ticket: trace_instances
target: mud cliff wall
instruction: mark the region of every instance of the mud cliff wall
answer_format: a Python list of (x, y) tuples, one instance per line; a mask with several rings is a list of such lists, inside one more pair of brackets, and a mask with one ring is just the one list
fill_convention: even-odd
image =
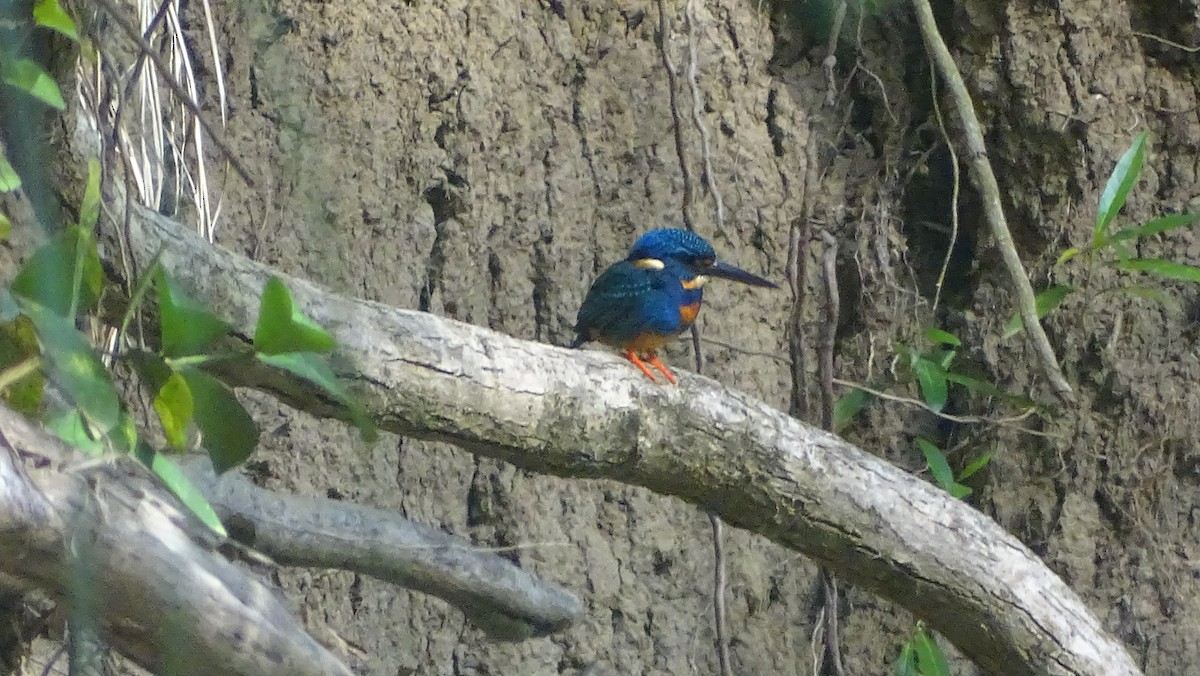
[[(960, 235), (939, 314), (929, 303), (949, 230), (953, 173), (932, 106), (927, 62), (903, 5), (846, 29), (831, 77), (825, 76), (811, 26), (736, 0), (691, 3), (652, 2), (490, 2), (307, 3), (285, 0), (217, 4), (233, 107), (227, 137), (262, 180), (257, 191), (228, 180), (219, 243), (342, 292), (461, 319), (523, 337), (564, 344), (588, 282), (646, 228), (682, 225), (683, 175), (675, 130), (694, 194), (693, 224), (727, 259), (783, 283), (800, 268), (799, 294), (712, 285), (702, 323), (705, 373), (815, 420), (814, 358), (821, 305), (819, 244), (795, 251), (825, 230), (840, 239), (839, 375), (887, 386), (893, 344), (934, 323), (958, 332), (969, 344), (961, 358), (1005, 389), (1051, 400), (1022, 341), (997, 339), (1012, 308), (969, 185), (960, 199)], [(1155, 674), (1200, 662), (1193, 636), (1200, 616), (1196, 579), (1197, 429), (1195, 291), (1168, 286), (1185, 311), (1173, 314), (1148, 301), (1095, 293), (1122, 281), (1111, 269), (1055, 271), (1050, 264), (1064, 247), (1086, 241), (1097, 196), (1113, 163), (1140, 126), (1155, 134), (1146, 177), (1130, 205), (1134, 218), (1190, 206), (1196, 192), (1196, 57), (1138, 32), (1190, 44), (1198, 10), (1190, 3), (1063, 2), (1054, 8), (1018, 1), (941, 6), (940, 19), (978, 102), (1021, 251), (1038, 286), (1052, 278), (1087, 288), (1046, 323), (1081, 400), (1027, 425), (1043, 437), (1006, 426), (951, 426), (903, 406), (873, 407), (848, 435), (900, 464), (920, 468), (911, 437), (919, 432), (966, 453), (992, 452), (990, 471), (976, 479), (977, 503), (1050, 560)], [(513, 645), (488, 645), (444, 604), (346, 573), (294, 572), (280, 581), (315, 621), (362, 648), (368, 673), (572, 673), (597, 661), (616, 673), (714, 673), (708, 519), (691, 507), (620, 485), (535, 476), (443, 446), (390, 437), (368, 448), (343, 429), (261, 402), (265, 446), (250, 467), (268, 485), (373, 504), (466, 536), (584, 594), (589, 619), (561, 636)], [(807, 670), (816, 603), (813, 565), (754, 536), (728, 534), (730, 635), (735, 673), (799, 673)], [(847, 673), (882, 673), (913, 620), (852, 589), (842, 607)], [(1200, 238), (1177, 232), (1143, 253), (1195, 260)], [(708, 129), (711, 169), (725, 208), (722, 223), (705, 188), (704, 145), (693, 115)], [(960, 396), (951, 407), (960, 412), (993, 412), (983, 400)], [(690, 347), (684, 341), (669, 351), (670, 362), (691, 365)], [(793, 337), (803, 349), (797, 366), (787, 349)]]

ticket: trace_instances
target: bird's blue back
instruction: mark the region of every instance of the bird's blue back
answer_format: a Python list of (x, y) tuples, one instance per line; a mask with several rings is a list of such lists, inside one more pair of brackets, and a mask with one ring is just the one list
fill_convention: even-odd
[(579, 312), (576, 329), (582, 340), (596, 340), (621, 347), (647, 333), (663, 336), (673, 336), (688, 328), (680, 314), (680, 308), (702, 302), (702, 288), (685, 289), (682, 282), (695, 276), (684, 265), (667, 259), (662, 269), (640, 267), (630, 260), (621, 261), (607, 268), (594, 283)]

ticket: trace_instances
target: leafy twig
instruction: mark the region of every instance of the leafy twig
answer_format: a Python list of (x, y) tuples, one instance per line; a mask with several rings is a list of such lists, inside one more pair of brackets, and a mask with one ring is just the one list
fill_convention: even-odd
[[(852, 381), (834, 378), (835, 384), (856, 389), (881, 399), (914, 406), (925, 410), (942, 419), (962, 424), (985, 424), (997, 426), (1010, 426), (1033, 415), (1036, 411), (1036, 407), (1030, 407), (1018, 415), (996, 419), (977, 416), (962, 416), (950, 414), (935, 410), (925, 402), (917, 399), (892, 394)], [(1015, 429), (1027, 434), (1049, 438), (1057, 438), (1057, 435), (1021, 427)]]
[(929, 54), (945, 81), (958, 112), (966, 138), (974, 181), (980, 192), (991, 233), (1000, 251), (1014, 288), (1022, 317), (1045, 374), (1058, 395), (1065, 400), (1073, 400), (1073, 392), (1062, 373), (1049, 340), (1037, 319), (1034, 293), (1027, 274), (1024, 269), (1005, 220), (998, 183), (989, 161), (980, 122), (975, 113), (969, 92), (955, 63), (938, 30), (929, 0), (913, 0), (916, 17)]

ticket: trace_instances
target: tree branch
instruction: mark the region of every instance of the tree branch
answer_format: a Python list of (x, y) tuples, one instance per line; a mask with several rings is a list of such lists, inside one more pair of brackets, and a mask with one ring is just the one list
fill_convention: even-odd
[(1017, 252), (1003, 212), (999, 186), (989, 161), (981, 126), (975, 113), (970, 95), (954, 61), (939, 32), (928, 0), (912, 0), (917, 20), (930, 57), (945, 80), (961, 121), (969, 151), (968, 156), (975, 184), (980, 193), (991, 233), (1001, 254), (1015, 292), (1022, 321), (1047, 378), (1061, 399), (1068, 401), (1073, 399), (1073, 392), (1062, 373), (1052, 347), (1036, 313), (1036, 300), (1030, 281)]
[(350, 570), (444, 599), (465, 613), (471, 621), (495, 639), (516, 641), (546, 635), (567, 628), (582, 615), (582, 604), (576, 596), (555, 585), (544, 583), (498, 555), (476, 550), (460, 539), (410, 522), (389, 512), (344, 502), (287, 495), (260, 488), (234, 470), (217, 477), (205, 456), (189, 456), (178, 463), (211, 503), (235, 538), (283, 565)]
[[(4, 406), (0, 406), (0, 573), (27, 586), (37, 586), (64, 600), (80, 601), (93, 612), (102, 637), (135, 662), (152, 672), (304, 675), (351, 674), (348, 668), (311, 638), (285, 608), (273, 590), (214, 552), (216, 539), (204, 526), (177, 508), (177, 503), (142, 465), (124, 456), (97, 461), (72, 449)], [(26, 471), (20, 457), (50, 458), (52, 466)]]
[[(611, 354), (579, 352), (526, 341), (424, 313), (341, 297), (213, 246), (148, 209), (136, 208), (130, 221), (136, 257), (145, 266), (161, 246), (163, 266), (189, 291), (250, 335), (264, 282), (274, 273), (289, 285), (300, 309), (332, 332), (339, 343), (333, 363), (384, 430), (444, 442), (530, 470), (566, 477), (612, 479), (681, 498), (822, 563), (844, 578), (902, 605), (925, 620), (983, 668), (1009, 674), (1139, 674), (1122, 645), (1106, 633), (1082, 601), (1027, 548), (990, 519), (941, 490), (828, 433), (809, 427), (753, 398), (705, 378), (685, 374), (678, 387), (657, 387)], [(343, 417), (346, 413), (303, 386), (245, 371), (246, 384), (272, 392), (290, 404), (316, 414)]]

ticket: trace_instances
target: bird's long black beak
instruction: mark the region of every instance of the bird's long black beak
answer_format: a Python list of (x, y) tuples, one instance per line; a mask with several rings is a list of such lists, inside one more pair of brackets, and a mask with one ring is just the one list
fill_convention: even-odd
[(778, 288), (777, 285), (765, 279), (734, 266), (717, 261), (712, 265), (704, 270), (704, 274), (711, 276), (730, 280), (757, 287), (770, 288)]

